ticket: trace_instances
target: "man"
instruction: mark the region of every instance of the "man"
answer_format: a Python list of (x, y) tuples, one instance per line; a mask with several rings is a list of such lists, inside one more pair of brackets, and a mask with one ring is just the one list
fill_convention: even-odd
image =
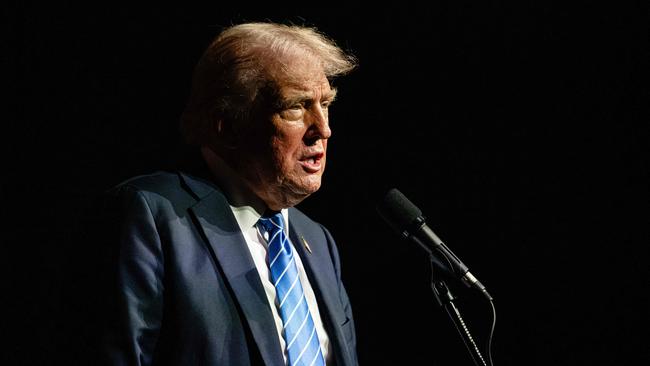
[(357, 365), (355, 332), (349, 300), (342, 283), (337, 248), (328, 230), (292, 207), (319, 189), (326, 160), (327, 139), (331, 136), (327, 111), (336, 94), (329, 79), (353, 70), (355, 61), (327, 38), (310, 28), (264, 23), (236, 25), (222, 32), (207, 49), (195, 69), (192, 93), (180, 127), (186, 140), (199, 154), (176, 172), (162, 172), (130, 179), (112, 190), (105, 211), (111, 215), (101, 221), (112, 254), (108, 263), (113, 272), (108, 276), (111, 292), (104, 300), (107, 306), (102, 345), (110, 365), (325, 365)]

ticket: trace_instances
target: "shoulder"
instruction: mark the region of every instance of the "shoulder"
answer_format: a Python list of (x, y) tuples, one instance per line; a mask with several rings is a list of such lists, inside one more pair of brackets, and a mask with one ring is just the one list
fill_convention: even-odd
[(331, 235), (327, 228), (319, 222), (314, 220), (298, 209), (294, 207), (289, 209), (289, 219), (290, 225), (295, 225), (301, 232), (310, 233), (318, 236), (319, 237), (324, 237), (328, 242), (332, 242), (333, 240)]
[(180, 186), (180, 179), (177, 173), (165, 171), (158, 171), (150, 174), (134, 176), (119, 183), (113, 189), (114, 191), (127, 190), (146, 192), (164, 194), (165, 192), (177, 190)]
[(108, 191), (107, 195), (119, 201), (144, 201), (151, 209), (160, 208), (163, 206), (174, 207), (184, 206), (188, 207), (194, 204), (196, 200), (191, 191), (186, 188), (180, 175), (176, 172), (163, 171), (159, 171), (150, 174), (135, 176), (121, 182)]
[(297, 208), (293, 207), (289, 209), (289, 217), (290, 223), (294, 224), (301, 227), (312, 227), (316, 228), (318, 227), (322, 228), (321, 224), (313, 220)]

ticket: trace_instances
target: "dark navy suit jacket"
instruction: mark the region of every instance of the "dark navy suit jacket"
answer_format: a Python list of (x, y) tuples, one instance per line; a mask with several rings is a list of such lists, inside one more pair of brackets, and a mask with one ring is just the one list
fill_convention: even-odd
[[(243, 236), (224, 196), (218, 187), (207, 178), (179, 171), (157, 173), (128, 180), (111, 191), (107, 210), (111, 212), (103, 221), (105, 239), (112, 250), (106, 259), (112, 271), (106, 278), (110, 290), (104, 299), (108, 317), (101, 327), (103, 354), (110, 365), (284, 365), (282, 353), (270, 307), (257, 271)], [(355, 331), (349, 300), (341, 280), (339, 258), (335, 243), (328, 230), (292, 207), (289, 211), (290, 237), (303, 263), (316, 296), (323, 321), (330, 338), (336, 365), (357, 365)], [(301, 243), (303, 238), (309, 243), (311, 252), (307, 251)]]

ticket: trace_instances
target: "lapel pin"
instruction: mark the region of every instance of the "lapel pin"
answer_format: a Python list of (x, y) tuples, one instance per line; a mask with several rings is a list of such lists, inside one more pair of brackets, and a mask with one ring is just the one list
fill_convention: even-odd
[(310, 254), (312, 253), (312, 251), (308, 243), (304, 238), (302, 235), (301, 237), (300, 237), (305, 247)]

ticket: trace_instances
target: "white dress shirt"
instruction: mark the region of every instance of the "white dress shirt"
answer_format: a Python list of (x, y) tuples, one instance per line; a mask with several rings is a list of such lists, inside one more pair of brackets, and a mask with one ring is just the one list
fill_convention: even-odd
[[(267, 238), (263, 237), (256, 225), (261, 216), (252, 206), (244, 206), (236, 207), (230, 206), (243, 234), (264, 288), (270, 306), (276, 325), (277, 335), (281, 345), (285, 362), (287, 362), (287, 357), (286, 343), (282, 334), (283, 324), (282, 319), (278, 311), (279, 302), (276, 295), (276, 290), (271, 280), (268, 264), (267, 253), (268, 249)], [(331, 355), (331, 351), (329, 339), (322, 322), (314, 292), (310, 284), (303, 265), (294, 245), (293, 252), (299, 275), (309, 309), (314, 322), (324, 358), (329, 363), (328, 355)], [(285, 235), (289, 236), (287, 231), (289, 226), (288, 215), (288, 210), (284, 208), (281, 212), (285, 222)], [(265, 233), (267, 237), (269, 233)]]

